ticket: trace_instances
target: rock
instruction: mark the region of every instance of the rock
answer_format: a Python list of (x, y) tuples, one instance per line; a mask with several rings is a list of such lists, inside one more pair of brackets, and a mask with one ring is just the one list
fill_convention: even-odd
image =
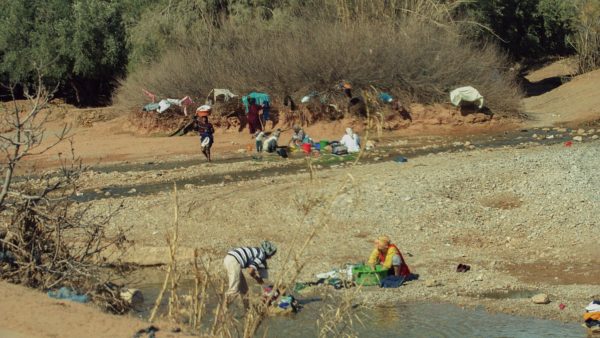
[(435, 287), (443, 285), (437, 280), (435, 279), (429, 279), (425, 281), (426, 288), (427, 287)]
[(541, 293), (543, 294), (538, 294), (532, 297), (531, 299), (534, 304), (546, 304), (550, 303), (550, 299), (548, 295)]
[(184, 187), (186, 189), (191, 189), (195, 186), (192, 184), (185, 184)]
[(104, 194), (104, 196), (111, 196), (111, 192), (110, 191), (106, 191)]
[(246, 153), (247, 150), (245, 149), (238, 149), (236, 152), (241, 154)]
[(595, 140), (599, 138), (599, 136), (598, 135), (594, 135), (590, 137), (592, 138), (591, 139)]
[(380, 157), (376, 157), (375, 156), (374, 161), (378, 161), (382, 159)]
[(533, 134), (532, 137), (532, 138), (537, 139), (538, 135), (537, 134)]
[(577, 134), (579, 135), (583, 135), (587, 132), (583, 129), (581, 128), (577, 130)]
[(475, 278), (475, 281), (483, 281), (483, 275), (481, 274), (479, 275)]
[(129, 190), (128, 193), (133, 194), (131, 193), (135, 193), (138, 191), (134, 188), (133, 188)]
[(465, 146), (467, 147), (471, 145), (471, 142), (467, 141), (464, 143), (464, 147)]
[(546, 139), (554, 139), (554, 135), (546, 135)]
[(576, 141), (580, 142), (584, 140), (583, 139), (582, 136), (577, 136), (573, 137), (573, 140)]

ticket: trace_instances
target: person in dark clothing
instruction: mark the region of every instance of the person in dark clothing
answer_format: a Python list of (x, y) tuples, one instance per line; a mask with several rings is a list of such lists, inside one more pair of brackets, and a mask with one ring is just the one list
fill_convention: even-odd
[(262, 107), (262, 112), (263, 110), (262, 118), (261, 123), (262, 121), (262, 127), (265, 128), (266, 128), (266, 123), (270, 118), (270, 104), (268, 101), (264, 101)]
[(259, 114), (260, 110), (264, 108), (257, 104), (255, 98), (250, 98), (247, 117), (249, 130), (250, 134), (253, 136), (257, 130), (262, 131), (263, 129), (260, 121)]
[(214, 141), (214, 136), (213, 138), (214, 130), (213, 126), (208, 120), (208, 116), (203, 116), (196, 119), (196, 126), (195, 128), (198, 133), (200, 137), (201, 146), (202, 152), (209, 162), (211, 161), (211, 148)]

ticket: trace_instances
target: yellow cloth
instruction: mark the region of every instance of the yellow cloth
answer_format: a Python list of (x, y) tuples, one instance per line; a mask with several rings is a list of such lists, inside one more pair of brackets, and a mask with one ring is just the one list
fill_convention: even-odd
[(379, 259), (379, 250), (376, 248), (373, 250), (369, 258), (368, 262), (370, 265), (379, 264), (388, 269), (392, 268), (392, 261), (394, 256), (399, 255), (398, 249), (397, 251), (395, 247), (388, 247), (387, 253), (386, 253), (384, 262), (380, 262)]
[(583, 317), (584, 319), (584, 321), (587, 321), (589, 319), (600, 321), (600, 312), (587, 312), (589, 313), (584, 313)]

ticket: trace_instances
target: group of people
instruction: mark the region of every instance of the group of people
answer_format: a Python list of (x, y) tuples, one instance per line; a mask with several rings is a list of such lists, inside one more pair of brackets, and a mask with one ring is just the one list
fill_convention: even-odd
[[(246, 268), (246, 273), (259, 284), (263, 285), (268, 275), (267, 271), (268, 267), (267, 261), (273, 257), (277, 251), (276, 245), (269, 241), (264, 241), (257, 247), (240, 247), (229, 250), (224, 260), (224, 267), (227, 273), (228, 279), (228, 290), (226, 291), (227, 303), (229, 304), (239, 296), (242, 300), (245, 310), (249, 307), (248, 294), (249, 288), (243, 272)], [(381, 265), (383, 268), (388, 270), (388, 275), (409, 278), (412, 274), (401, 252), (397, 246), (393, 244), (388, 236), (379, 236), (375, 242), (375, 246), (368, 259), (368, 263), (373, 269), (377, 265)]]
[[(279, 147), (278, 143), (281, 135), (281, 130), (277, 129), (268, 135), (264, 130), (264, 121), (269, 120), (269, 112), (270, 108), (268, 102), (263, 103), (263, 105), (257, 105), (255, 99), (251, 98), (249, 101), (248, 114), (247, 116), (249, 129), (255, 139), (256, 152), (260, 153), (264, 151), (271, 153), (277, 152)], [(214, 142), (214, 127), (209, 121), (206, 110), (200, 110), (194, 118), (193, 123), (193, 128), (198, 134), (200, 138), (201, 150), (203, 154), (210, 163), (211, 159), (211, 148)], [(340, 145), (346, 149), (348, 153), (355, 153), (360, 151), (360, 137), (349, 127), (345, 129), (345, 133), (339, 142), (333, 142), (337, 145)], [(298, 126), (294, 126), (292, 136), (289, 145), (293, 147), (299, 147), (303, 144), (308, 143), (312, 144), (313, 140), (308, 136), (302, 127)], [(203, 109), (211, 109), (207, 105), (202, 107), (208, 107)], [(259, 116), (261, 109), (263, 114)]]

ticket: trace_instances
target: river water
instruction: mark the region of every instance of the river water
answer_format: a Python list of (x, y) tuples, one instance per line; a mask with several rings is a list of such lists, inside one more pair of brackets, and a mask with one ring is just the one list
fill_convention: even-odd
[[(360, 337), (479, 337), (502, 338), (506, 337), (525, 338), (550, 337), (587, 337), (586, 329), (577, 323), (563, 323), (558, 321), (538, 319), (511, 315), (490, 313), (481, 308), (465, 309), (449, 304), (423, 303), (411, 303), (409, 304), (395, 304), (389, 307), (378, 307), (360, 310), (359, 315), (360, 321), (354, 321), (354, 328)], [(284, 317), (272, 317), (263, 323), (257, 336), (294, 338), (317, 337), (319, 333), (319, 316), (325, 306), (337, 304), (334, 290), (334, 297), (323, 298), (316, 296), (298, 298), (303, 307), (301, 311), (293, 315)], [(162, 285), (160, 281), (164, 277), (164, 272), (144, 270), (145, 280), (134, 286), (142, 291), (145, 299), (143, 307), (139, 309), (138, 316), (147, 318)], [(188, 293), (192, 285), (191, 281), (182, 281), (179, 290), (184, 293)], [(210, 325), (210, 317), (214, 304), (209, 303), (206, 325)], [(166, 299), (163, 299), (163, 310), (166, 306)]]

